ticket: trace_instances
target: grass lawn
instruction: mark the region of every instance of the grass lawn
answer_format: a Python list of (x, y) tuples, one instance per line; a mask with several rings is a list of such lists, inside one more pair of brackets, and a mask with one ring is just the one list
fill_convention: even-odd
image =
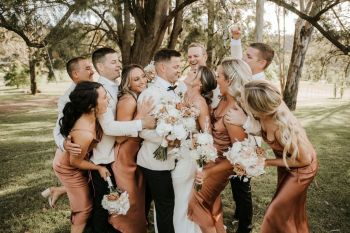
[[(57, 209), (50, 209), (46, 201), (39, 195), (42, 190), (49, 186), (58, 184), (51, 165), (54, 154), (55, 146), (53, 140), (52, 131), (57, 116), (55, 100), (58, 98), (53, 95), (42, 95), (35, 96), (5, 92), (1, 92), (0, 98), (0, 232), (19, 232), (23, 233), (46, 232), (69, 232), (69, 215), (70, 217), (68, 202), (66, 197), (59, 200)], [(313, 183), (309, 189), (308, 196), (308, 212), (311, 231), (315, 233), (338, 232), (349, 232), (350, 226), (350, 167), (350, 145), (350, 102), (331, 99), (325, 99), (308, 106), (302, 106), (297, 110), (296, 114), (306, 128), (309, 136), (317, 150), (320, 163), (320, 169), (316, 180), (318, 185)], [(254, 212), (254, 232), (258, 232), (265, 210), (273, 195), (276, 185), (276, 174), (275, 169), (268, 169), (266, 175), (252, 181)], [(225, 222), (230, 232), (233, 232), (232, 219), (234, 208), (231, 191), (227, 188), (223, 194)]]

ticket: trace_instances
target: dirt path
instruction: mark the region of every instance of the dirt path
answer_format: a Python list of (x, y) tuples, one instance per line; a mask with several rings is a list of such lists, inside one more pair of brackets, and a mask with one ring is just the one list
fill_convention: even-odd
[(43, 96), (42, 97), (38, 96), (34, 98), (30, 96), (30, 98), (24, 98), (21, 100), (16, 100), (18, 99), (13, 100), (9, 100), (3, 101), (0, 104), (0, 114), (7, 113), (14, 113), (32, 109), (34, 108), (47, 107), (53, 107), (57, 106), (57, 103), (58, 97), (54, 96), (51, 97)]

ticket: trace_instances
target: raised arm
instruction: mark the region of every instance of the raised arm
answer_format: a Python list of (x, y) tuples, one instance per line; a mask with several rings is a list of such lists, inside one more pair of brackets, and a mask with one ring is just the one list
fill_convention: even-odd
[(234, 58), (238, 59), (242, 59), (243, 57), (242, 47), (241, 42), (241, 32), (239, 27), (232, 27), (231, 30), (231, 40), (230, 44), (231, 48), (231, 56)]

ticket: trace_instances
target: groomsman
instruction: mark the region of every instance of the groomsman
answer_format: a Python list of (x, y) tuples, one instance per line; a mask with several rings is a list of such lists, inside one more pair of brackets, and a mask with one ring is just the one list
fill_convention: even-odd
[[(188, 72), (192, 72), (194, 76), (195, 75), (197, 71), (199, 66), (206, 66), (207, 58), (207, 52), (205, 46), (202, 44), (197, 42), (193, 42), (188, 46), (187, 55), (187, 60), (190, 66), (190, 71)], [(217, 87), (213, 92), (213, 98), (211, 106), (214, 108), (216, 107), (220, 100), (219, 95), (220, 97), (220, 91), (218, 85)], [(186, 92), (182, 89), (186, 89), (186, 86), (183, 82), (183, 88), (180, 84), (178, 88), (179, 89), (183, 92)]]
[(67, 102), (70, 102), (69, 97), (70, 93), (75, 89), (76, 84), (82, 81), (93, 81), (93, 77), (94, 73), (93, 68), (91, 62), (87, 58), (83, 57), (76, 57), (69, 60), (66, 65), (66, 69), (69, 76), (73, 82), (70, 86), (58, 100), (58, 117), (53, 133), (54, 139), (57, 146), (61, 151), (74, 150), (75, 148), (70, 142), (69, 140), (65, 140), (65, 138), (61, 135), (60, 130), (59, 121), (63, 115), (63, 109)]
[(250, 67), (253, 75), (252, 79), (254, 80), (265, 79), (264, 71), (271, 63), (273, 59), (274, 55), (274, 50), (268, 45), (264, 43), (251, 43), (247, 49), (244, 57), (242, 51), (241, 38), (240, 40), (241, 34), (239, 27), (233, 27), (231, 30), (231, 56), (235, 58), (244, 60)]
[[(173, 170), (175, 166), (175, 161), (169, 157), (164, 161), (155, 159), (153, 154), (161, 144), (162, 138), (157, 134), (155, 130), (144, 130), (139, 134), (144, 140), (137, 156), (137, 163), (144, 175), (146, 185), (150, 192), (155, 205), (156, 213), (156, 217), (158, 232), (163, 233), (174, 233), (173, 219), (174, 203), (174, 193), (171, 175), (171, 170)], [(179, 97), (174, 93), (175, 84), (180, 76), (181, 54), (175, 50), (167, 49), (162, 49), (155, 54), (154, 59), (157, 76), (155, 78), (154, 83), (141, 93), (138, 102), (147, 97), (151, 96), (155, 101), (155, 105), (159, 104), (162, 98), (168, 98), (175, 99), (179, 101)]]
[[(93, 75), (94, 73), (91, 62), (85, 57), (76, 57), (69, 60), (66, 64), (66, 69), (69, 76), (73, 82), (70, 86), (58, 100), (58, 116), (55, 127), (53, 133), (54, 138), (57, 148), (63, 151), (73, 151), (77, 149), (80, 151), (80, 149), (75, 147), (76, 144), (71, 143), (71, 141), (66, 139), (61, 135), (59, 122), (63, 115), (63, 109), (67, 102), (69, 102), (69, 96), (76, 86), (76, 84), (82, 81), (93, 81)], [(55, 202), (59, 199), (60, 196), (66, 193), (65, 186), (60, 186), (58, 187), (51, 187), (47, 189), (50, 192), (49, 203), (51, 207), (55, 206)], [(46, 190), (41, 194), (43, 195)]]
[[(114, 154), (115, 136), (125, 136), (138, 137), (138, 132), (145, 128), (154, 128), (155, 122), (153, 117), (146, 117), (142, 120), (126, 121), (115, 121), (116, 108), (118, 92), (118, 86), (115, 82), (120, 75), (121, 64), (118, 55), (115, 50), (108, 48), (100, 48), (93, 52), (92, 57), (93, 64), (99, 75), (98, 82), (102, 84), (106, 90), (109, 98), (110, 98), (107, 112), (101, 116), (98, 120), (103, 130), (103, 135), (101, 140), (93, 150), (93, 154), (90, 160), (95, 164), (102, 165), (106, 167), (109, 171), (112, 174), (111, 166), (114, 161)], [(92, 181), (94, 196), (92, 216), (92, 225), (95, 233), (102, 233), (117, 232), (108, 222), (108, 211), (103, 208), (101, 204), (104, 195), (109, 193), (108, 187), (106, 181), (101, 177), (99, 173), (95, 171), (91, 171)], [(113, 174), (110, 178), (115, 183)], [(144, 112), (146, 110), (142, 109), (140, 110)], [(149, 110), (145, 112), (147, 114)]]
[[(254, 43), (250, 44), (244, 56), (242, 54), (242, 49), (240, 37), (241, 35), (239, 28), (231, 28), (231, 56), (235, 58), (244, 60), (250, 67), (253, 75), (251, 80), (265, 79), (264, 71), (271, 63), (274, 56), (274, 50), (269, 45), (262, 43)], [(236, 219), (232, 222), (238, 222), (238, 228), (236, 233), (246, 233), (251, 232), (252, 224), (253, 211), (251, 191), (250, 180), (248, 182), (244, 182), (237, 177), (232, 177), (230, 180), (232, 193), (236, 206), (234, 217)], [(231, 124), (242, 125), (246, 132), (257, 134), (260, 130), (260, 125), (253, 119), (247, 118), (243, 110), (238, 107), (236, 109), (230, 110), (224, 120)], [(230, 117), (233, 111), (240, 111), (241, 118), (234, 117)], [(261, 138), (257, 137), (258, 144), (261, 145)]]

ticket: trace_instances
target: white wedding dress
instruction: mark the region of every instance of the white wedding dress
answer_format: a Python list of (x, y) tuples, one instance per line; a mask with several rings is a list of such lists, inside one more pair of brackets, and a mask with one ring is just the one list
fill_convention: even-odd
[[(197, 167), (196, 162), (188, 155), (178, 161), (175, 168), (172, 172), (172, 178), (174, 190), (175, 198), (175, 202), (173, 220), (174, 227), (175, 233), (202, 233), (198, 225), (192, 221), (188, 219), (187, 214), (189, 201), (192, 190), (193, 185), (195, 178)], [(154, 222), (155, 232), (158, 233), (156, 221), (156, 213), (154, 208)]]
[(174, 225), (175, 233), (202, 233), (198, 225), (192, 221), (188, 219), (187, 214), (188, 209), (188, 205), (194, 182), (197, 168), (196, 163), (189, 154), (183, 156), (177, 163), (175, 168), (172, 172), (172, 178), (175, 196), (175, 201), (173, 221)]

